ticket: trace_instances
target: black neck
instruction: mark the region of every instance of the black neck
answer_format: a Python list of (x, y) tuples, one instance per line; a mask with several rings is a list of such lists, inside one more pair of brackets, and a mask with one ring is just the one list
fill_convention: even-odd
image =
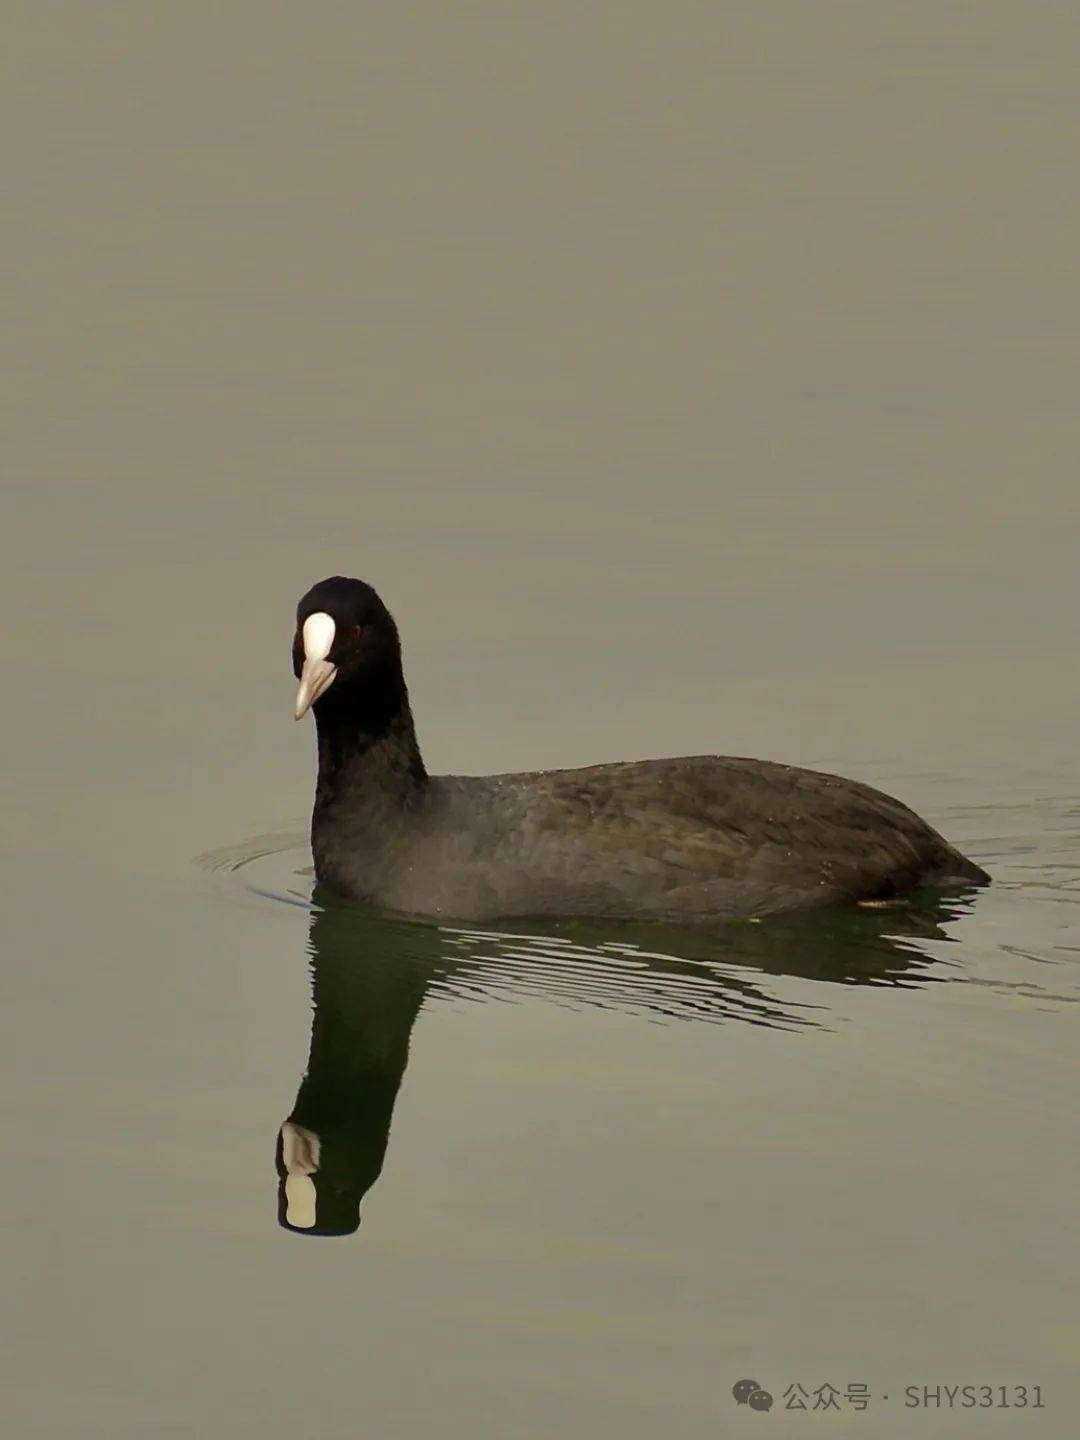
[(368, 673), (359, 680), (333, 684), (314, 706), (318, 743), (319, 771), (316, 804), (331, 802), (344, 783), (350, 791), (360, 790), (387, 800), (405, 802), (424, 788), (427, 776), (416, 738), (407, 690), (399, 668), (393, 668), (376, 677)]

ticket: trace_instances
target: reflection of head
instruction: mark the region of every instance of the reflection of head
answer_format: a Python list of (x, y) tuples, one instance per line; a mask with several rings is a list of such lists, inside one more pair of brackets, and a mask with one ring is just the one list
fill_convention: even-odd
[(276, 1160), (279, 1179), (278, 1219), (283, 1228), (305, 1234), (323, 1236), (347, 1235), (356, 1231), (360, 1222), (359, 1209), (363, 1191), (348, 1183), (348, 1178), (320, 1169), (322, 1146), (319, 1134), (287, 1120), (279, 1131)]

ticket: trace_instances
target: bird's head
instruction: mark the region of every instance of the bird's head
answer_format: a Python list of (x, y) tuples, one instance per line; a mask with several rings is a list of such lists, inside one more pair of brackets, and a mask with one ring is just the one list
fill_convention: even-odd
[(381, 686), (388, 677), (400, 679), (400, 643), (394, 621), (377, 593), (366, 582), (339, 576), (326, 579), (312, 587), (299, 602), (293, 644), (293, 672), (299, 682), (294, 712), (298, 720), (332, 688), (339, 693), (355, 683)]

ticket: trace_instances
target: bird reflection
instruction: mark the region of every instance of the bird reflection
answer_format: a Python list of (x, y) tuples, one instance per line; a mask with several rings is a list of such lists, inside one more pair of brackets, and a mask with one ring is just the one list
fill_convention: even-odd
[(309, 1063), (291, 1112), (278, 1133), (279, 1222), (287, 1230), (308, 1235), (341, 1236), (357, 1231), (362, 1199), (381, 1173), (414, 1023), (426, 997), (478, 1001), (538, 998), (578, 1009), (597, 1007), (633, 1012), (655, 1021), (740, 1022), (792, 1031), (828, 1024), (832, 991), (823, 984), (819, 995), (776, 982), (786, 976), (841, 985), (918, 987), (947, 977), (925, 943), (949, 939), (941, 925), (967, 911), (970, 901), (963, 895), (913, 897), (899, 908), (830, 910), (720, 926), (684, 926), (585, 921), (514, 923), (513, 931), (430, 925), (376, 916), (315, 894), (310, 933), (313, 1017)]

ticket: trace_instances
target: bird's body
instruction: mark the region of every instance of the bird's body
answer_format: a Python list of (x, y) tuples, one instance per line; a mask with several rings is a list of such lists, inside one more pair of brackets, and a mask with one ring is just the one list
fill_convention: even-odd
[[(300, 604), (295, 665), (303, 688), (310, 669), (319, 739), (319, 776), (312, 822), (312, 847), (318, 880), (347, 896), (401, 912), (469, 921), (543, 915), (700, 920), (722, 920), (835, 903), (891, 897), (920, 887), (986, 883), (988, 877), (902, 803), (856, 781), (759, 760), (706, 756), (595, 765), (583, 768), (478, 777), (428, 776), (421, 760), (401, 669), (396, 628), (376, 595), (360, 582), (338, 579), (318, 585)], [(304, 656), (303, 636), (317, 633), (327, 614), (333, 617), (331, 645), (314, 662)], [(345, 629), (353, 638), (361, 663), (352, 667), (345, 649), (331, 666), (327, 657)]]
[(862, 784), (798, 768), (747, 759), (704, 756), (484, 777), (427, 777), (404, 806), (386, 806), (364, 786), (344, 786), (339, 804), (328, 797), (313, 813), (313, 846), (317, 877), (339, 892), (399, 911), (471, 920), (541, 914), (673, 919), (721, 919), (900, 894), (924, 884), (972, 883), (983, 874), (905, 806)]

